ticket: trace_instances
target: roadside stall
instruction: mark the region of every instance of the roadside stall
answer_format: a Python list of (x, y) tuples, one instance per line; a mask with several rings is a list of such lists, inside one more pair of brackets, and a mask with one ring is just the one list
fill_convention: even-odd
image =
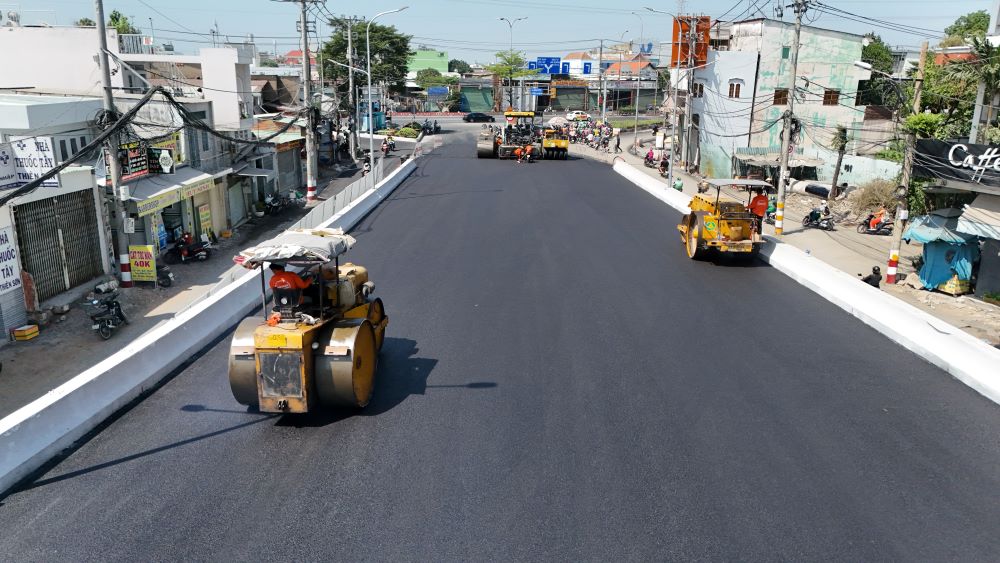
[(958, 221), (962, 211), (950, 208), (935, 211), (927, 215), (915, 217), (903, 235), (903, 239), (908, 242), (914, 240), (923, 244), (923, 263), (918, 274), (921, 283), (925, 289), (936, 290), (953, 295), (962, 295), (970, 292), (974, 264), (979, 258), (978, 237), (957, 231)]
[(1000, 294), (1000, 196), (985, 194), (979, 194), (972, 203), (964, 205), (962, 216), (958, 220), (957, 228), (958, 232), (979, 237), (982, 241), (980, 265), (976, 276), (975, 295), (981, 298), (992, 298)]

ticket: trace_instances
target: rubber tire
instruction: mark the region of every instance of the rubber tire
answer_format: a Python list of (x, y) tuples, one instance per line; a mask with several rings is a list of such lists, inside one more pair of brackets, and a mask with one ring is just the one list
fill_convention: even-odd
[(161, 287), (166, 288), (170, 287), (172, 284), (172, 280), (167, 276), (165, 276), (158, 279), (158, 282)]
[(865, 234), (867, 230), (866, 226), (863, 222), (858, 224), (856, 231), (860, 234)]
[(107, 320), (100, 320), (99, 325), (98, 332), (103, 340), (109, 340), (113, 334), (113, 329), (110, 324)]
[(124, 325), (128, 325), (131, 323), (119, 305), (118, 311), (118, 315)]
[(802, 226), (804, 227), (808, 227), (809, 223), (810, 223), (808, 214), (807, 217), (806, 215), (802, 220)]
[(835, 226), (834, 222), (831, 220), (826, 222), (828, 226), (824, 229), (827, 231), (833, 231), (835, 230)]

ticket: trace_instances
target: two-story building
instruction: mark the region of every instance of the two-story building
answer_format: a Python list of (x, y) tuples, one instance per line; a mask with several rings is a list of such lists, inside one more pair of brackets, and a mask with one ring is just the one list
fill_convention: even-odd
[[(25, 324), (28, 310), (36, 310), (39, 303), (110, 272), (111, 260), (109, 251), (104, 192), (98, 189), (93, 166), (73, 166), (68, 167), (33, 191), (12, 200), (0, 208), (0, 324), (5, 332)], [(102, 106), (100, 99), (72, 96), (0, 93), (0, 196), (7, 195), (79, 153), (98, 132), (92, 120)]]

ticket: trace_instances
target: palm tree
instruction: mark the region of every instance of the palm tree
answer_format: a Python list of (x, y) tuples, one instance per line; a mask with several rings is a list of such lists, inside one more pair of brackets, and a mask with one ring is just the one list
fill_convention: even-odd
[(974, 57), (974, 62), (963, 62), (959, 64), (952, 63), (945, 66), (947, 73), (954, 78), (982, 84), (984, 88), (984, 96), (982, 102), (985, 106), (987, 127), (980, 129), (979, 134), (981, 140), (986, 132), (986, 128), (992, 125), (993, 119), (995, 98), (1000, 90), (1000, 50), (984, 37), (972, 36), (971, 41), (971, 50)]

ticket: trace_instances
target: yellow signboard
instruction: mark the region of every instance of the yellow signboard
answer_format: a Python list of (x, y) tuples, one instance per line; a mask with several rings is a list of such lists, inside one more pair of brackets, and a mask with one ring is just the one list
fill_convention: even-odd
[(207, 191), (214, 186), (214, 182), (212, 178), (209, 178), (192, 184), (183, 186), (182, 189), (182, 198), (188, 198), (193, 196), (193, 195)]
[(129, 258), (132, 281), (140, 281), (155, 282), (156, 278), (155, 253), (153, 245), (129, 245)]
[(175, 189), (164, 193), (154, 197), (137, 202), (138, 215), (141, 217), (170, 206), (180, 201), (180, 191)]
[(198, 215), (201, 233), (210, 233), (212, 230), (212, 221), (210, 208), (209, 204), (204, 204), (198, 207)]

